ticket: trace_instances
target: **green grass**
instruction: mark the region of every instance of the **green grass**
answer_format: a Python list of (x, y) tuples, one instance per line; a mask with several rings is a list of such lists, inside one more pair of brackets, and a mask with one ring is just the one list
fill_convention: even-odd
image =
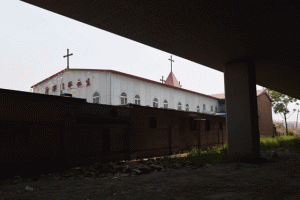
[[(196, 166), (200, 167), (208, 164), (213, 165), (231, 163), (235, 162), (228, 157), (227, 152), (227, 142), (224, 145), (216, 147), (210, 148), (204, 151), (200, 149), (193, 147), (190, 149), (191, 151), (187, 156), (183, 156), (180, 154), (171, 158), (170, 156), (165, 156), (162, 161), (166, 167), (172, 167), (173, 163), (178, 163), (182, 164), (187, 163), (191, 163)], [(260, 148), (261, 152), (268, 151), (279, 148), (286, 148), (292, 150), (300, 151), (300, 137), (294, 136), (289, 136), (283, 135), (285, 136), (276, 137), (274, 138), (270, 137), (260, 138)]]
[(270, 150), (277, 148), (287, 148), (287, 149), (299, 151), (300, 149), (300, 137), (298, 136), (293, 136), (289, 135), (289, 136), (284, 135), (284, 136), (277, 137), (273, 138), (272, 137), (260, 139), (260, 145), (261, 151), (265, 151)]

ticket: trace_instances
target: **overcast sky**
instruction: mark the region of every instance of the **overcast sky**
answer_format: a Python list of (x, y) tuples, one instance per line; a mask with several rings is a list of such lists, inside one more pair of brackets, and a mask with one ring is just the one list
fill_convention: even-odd
[[(67, 47), (74, 56), (70, 56), (70, 68), (95, 69), (110, 69), (134, 75), (156, 81), (160, 80), (163, 75), (165, 80), (171, 71), (169, 58), (170, 54), (111, 33), (74, 20), (28, 4), (17, 0), (0, 0), (0, 18), (1, 22), (0, 37), (0, 65), (1, 69), (0, 78), (0, 88), (31, 92), (31, 86), (66, 68), (67, 66), (67, 59), (62, 57), (67, 54)], [(224, 93), (224, 77), (223, 73), (179, 57), (173, 54), (173, 72), (183, 88), (205, 94), (215, 94)], [(273, 113), (273, 119), (282, 119), (280, 116)], [(289, 119), (296, 120), (296, 114), (293, 114)], [(257, 85), (257, 90), (262, 89), (262, 87)]]

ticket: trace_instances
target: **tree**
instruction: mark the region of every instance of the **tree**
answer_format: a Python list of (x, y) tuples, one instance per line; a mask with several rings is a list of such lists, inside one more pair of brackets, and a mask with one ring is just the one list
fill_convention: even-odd
[[(272, 90), (266, 88), (266, 89), (272, 100), (272, 106), (275, 114), (279, 113), (284, 119), (285, 120), (286, 130), (286, 134), (288, 135), (287, 119), (286, 115), (290, 112), (288, 108), (288, 104), (290, 103), (297, 102), (297, 99), (284, 94), (280, 93), (276, 91)], [(294, 113), (296, 110), (297, 109), (293, 109)], [(296, 105), (299, 105), (299, 103), (296, 103)], [(291, 116), (293, 113), (290, 115)]]

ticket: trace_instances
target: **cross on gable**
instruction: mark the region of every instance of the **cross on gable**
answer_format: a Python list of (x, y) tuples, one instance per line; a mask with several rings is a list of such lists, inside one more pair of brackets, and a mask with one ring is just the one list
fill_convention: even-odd
[(162, 83), (166, 81), (164, 80), (163, 79), (163, 75), (161, 80), (160, 78), (160, 81), (162, 81)]
[(172, 60), (172, 56), (171, 54), (171, 59), (167, 59), (171, 61), (171, 73), (172, 71), (172, 62), (174, 62), (174, 60)]
[(69, 70), (69, 56), (73, 55), (74, 54), (69, 54), (69, 49), (67, 49), (67, 55), (63, 56), (64, 58), (67, 57), (67, 70)]

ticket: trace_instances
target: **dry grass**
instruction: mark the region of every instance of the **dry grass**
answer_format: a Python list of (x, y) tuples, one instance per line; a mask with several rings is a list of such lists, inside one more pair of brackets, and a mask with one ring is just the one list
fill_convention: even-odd
[[(274, 123), (276, 128), (276, 131), (281, 132), (285, 134), (286, 134), (286, 128), (283, 126), (277, 123)], [(288, 131), (293, 131), (294, 135), (300, 135), (300, 124), (298, 124), (299, 128), (295, 129), (293, 129), (289, 128)]]

